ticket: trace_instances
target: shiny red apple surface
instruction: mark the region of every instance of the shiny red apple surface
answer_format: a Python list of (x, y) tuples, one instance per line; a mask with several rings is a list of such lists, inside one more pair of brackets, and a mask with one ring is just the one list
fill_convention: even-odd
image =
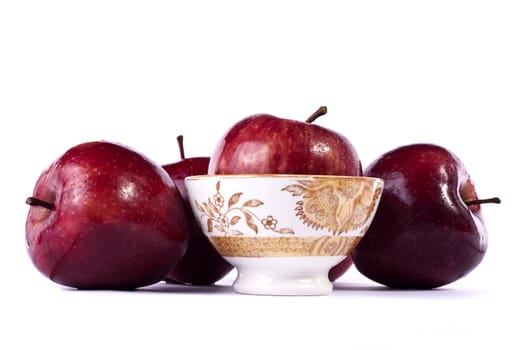
[(188, 224), (183, 201), (176, 187), (162, 168), (141, 154), (123, 145), (102, 141), (79, 144), (71, 148), (50, 165), (38, 178), (32, 196), (25, 201), (31, 205), (26, 222), (26, 237), (28, 253), (35, 266), (42, 274), (58, 284), (83, 289), (133, 289), (160, 281), (181, 258), (188, 245)]
[(294, 174), (339, 175), (354, 176), (362, 174), (361, 164), (356, 150), (347, 138), (338, 132), (307, 122), (281, 118), (266, 114), (257, 114), (245, 118), (233, 125), (221, 138), (211, 157), (209, 169), (209, 174)]
[(332, 283), (341, 277), (352, 267), (353, 263), (351, 255), (350, 255), (346, 257), (340, 262), (329, 270), (328, 278)]
[[(384, 285), (395, 288), (412, 288), (423, 289), (440, 287), (465, 276), (481, 263), (487, 249), (487, 232), (473, 181), (467, 172), (464, 165), (456, 155), (441, 146), (430, 144), (413, 144), (397, 148), (382, 155), (366, 168), (364, 175), (382, 178), (385, 182), (383, 194), (374, 219), (365, 236), (352, 253), (352, 257), (357, 270), (372, 280)], [(500, 201), (496, 198), (488, 201)]]

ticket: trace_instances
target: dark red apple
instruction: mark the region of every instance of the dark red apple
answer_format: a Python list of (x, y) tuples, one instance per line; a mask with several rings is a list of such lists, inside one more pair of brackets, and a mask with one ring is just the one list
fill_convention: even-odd
[(344, 259), (336, 265), (329, 270), (329, 272), (328, 277), (331, 282), (333, 282), (341, 277), (350, 269), (353, 264), (351, 254)]
[(162, 168), (141, 154), (126, 146), (104, 141), (97, 141), (76, 145), (67, 151), (49, 166), (38, 178), (32, 196), (25, 201), (30, 207), (26, 222), (26, 237), (28, 253), (37, 269), (45, 276), (59, 284), (81, 289), (134, 289), (161, 281), (180, 259), (188, 246), (188, 224), (183, 201), (176, 187)]
[(326, 113), (326, 107), (322, 107), (305, 122), (281, 118), (266, 114), (258, 114), (247, 117), (234, 124), (223, 136), (211, 157), (208, 174), (293, 174), (336, 175), (357, 176), (362, 174), (361, 164), (357, 153), (353, 146), (347, 138), (340, 133), (311, 123), (318, 117)]
[(385, 181), (384, 191), (374, 219), (366, 234), (351, 255), (358, 271), (373, 281), (394, 288), (428, 289), (440, 287), (453, 282), (465, 276), (481, 263), (487, 249), (487, 233), (480, 204), (486, 202), (499, 202), (498, 198), (479, 200), (472, 180), (459, 158), (447, 149), (433, 144), (413, 144), (400, 147), (384, 154), (374, 161), (364, 172), (365, 176), (378, 177)]
[(216, 250), (200, 228), (200, 227), (192, 213), (184, 180), (187, 176), (207, 174), (210, 157), (198, 157), (186, 158), (184, 153), (183, 140), (182, 136), (177, 137), (179, 146), (181, 161), (163, 166), (173, 180), (183, 197), (185, 204), (190, 225), (189, 228), (189, 234), (190, 238), (188, 248), (182, 258), (173, 269), (165, 278), (166, 282), (197, 285), (212, 285), (223, 277), (233, 269), (233, 266), (226, 261)]
[[(290, 119), (280, 118), (266, 114), (258, 114), (247, 117), (234, 124), (224, 135), (218, 144), (210, 160), (209, 174), (298, 174), (362, 176), (362, 169), (360, 159), (354, 147), (346, 137), (336, 131), (313, 124), (316, 119), (327, 112), (326, 107), (322, 106), (304, 122)], [(350, 256), (330, 270), (329, 278), (332, 282), (342, 276), (353, 264)]]

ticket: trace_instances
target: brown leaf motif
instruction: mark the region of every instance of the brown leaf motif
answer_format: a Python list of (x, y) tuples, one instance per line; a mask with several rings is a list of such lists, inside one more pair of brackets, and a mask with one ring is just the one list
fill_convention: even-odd
[(221, 192), (221, 185), (219, 180), (215, 185), (216, 192), (205, 201), (200, 203), (196, 200), (195, 205), (196, 209), (201, 213), (201, 220), (205, 220), (207, 232), (219, 231), (225, 235), (240, 236), (246, 234), (239, 228), (235, 227), (242, 223), (257, 235), (262, 229), (285, 235), (292, 235), (296, 232), (289, 228), (281, 228), (277, 227), (278, 221), (273, 215), (269, 215), (261, 219), (254, 211), (254, 208), (258, 208), (264, 206), (264, 202), (258, 199), (251, 199), (244, 201), (243, 205), (238, 205), (240, 200), (244, 192), (237, 192), (230, 196), (228, 200), (227, 208), (224, 209), (225, 199)]
[(252, 199), (247, 201), (243, 204), (243, 207), (257, 207), (264, 204), (262, 201), (256, 199)]
[(237, 222), (242, 218), (239, 216), (233, 216), (230, 220), (230, 225), (234, 225), (238, 223)]
[(251, 213), (245, 212), (244, 213), (245, 217), (247, 226), (251, 229), (257, 234), (258, 232), (258, 226), (254, 223), (252, 215), (249, 214)]
[(282, 228), (280, 229), (276, 229), (275, 232), (282, 234), (294, 234), (294, 231), (290, 229), (286, 228)]
[(290, 192), (294, 195), (292, 196), (298, 196), (303, 194), (307, 188), (307, 187), (300, 185), (289, 185), (281, 189)]
[(242, 194), (242, 192), (238, 192), (240, 193), (236, 193), (231, 196), (228, 202), (228, 208), (230, 208), (238, 202)]

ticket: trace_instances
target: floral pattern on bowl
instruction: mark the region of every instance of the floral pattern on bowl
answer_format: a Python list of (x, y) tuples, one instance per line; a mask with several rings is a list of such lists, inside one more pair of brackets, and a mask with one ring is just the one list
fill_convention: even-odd
[(255, 234), (259, 233), (260, 227), (281, 234), (294, 234), (294, 230), (287, 228), (278, 228), (278, 219), (273, 215), (269, 215), (261, 218), (254, 212), (254, 208), (264, 205), (264, 202), (258, 199), (250, 199), (239, 205), (243, 192), (238, 192), (231, 195), (228, 200), (227, 206), (225, 207), (226, 202), (224, 197), (220, 191), (220, 180), (215, 184), (216, 193), (205, 202), (195, 202), (197, 210), (207, 217), (206, 221), (207, 231), (209, 233), (215, 229), (221, 232), (225, 235), (242, 236), (246, 233), (234, 227), (243, 219), (247, 227), (252, 230)]
[[(295, 202), (295, 215), (299, 217), (303, 224), (315, 230), (324, 230), (330, 232), (334, 235), (339, 235), (358, 230), (362, 231), (370, 217), (381, 194), (382, 188), (376, 187), (369, 181), (360, 181), (337, 178), (331, 181), (315, 178), (297, 181), (280, 189), (290, 193), (293, 197), (298, 196), (302, 198)], [(219, 179), (215, 185), (215, 193), (209, 196), (206, 201), (195, 201), (195, 207), (201, 215), (201, 220), (205, 219), (207, 232), (211, 233), (215, 230), (220, 232), (227, 236), (246, 236), (250, 234), (239, 228), (238, 224), (243, 223), (256, 236), (262, 229), (284, 235), (292, 235), (296, 233), (293, 228), (279, 226), (279, 213), (274, 213), (263, 215), (258, 214), (255, 209), (265, 205), (264, 200), (253, 198), (241, 202), (244, 192), (236, 192), (229, 196), (227, 202), (225, 197), (221, 192), (221, 182)]]

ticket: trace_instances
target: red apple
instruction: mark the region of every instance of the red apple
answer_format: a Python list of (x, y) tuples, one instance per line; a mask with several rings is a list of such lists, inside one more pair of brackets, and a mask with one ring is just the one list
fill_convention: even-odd
[(233, 266), (226, 261), (216, 250), (200, 228), (200, 227), (192, 213), (184, 180), (187, 176), (207, 174), (210, 157), (200, 157), (186, 158), (184, 153), (183, 140), (182, 136), (177, 137), (179, 146), (181, 161), (163, 166), (173, 180), (183, 197), (185, 204), (190, 225), (188, 230), (190, 236), (189, 245), (184, 255), (174, 268), (165, 278), (166, 282), (197, 285), (211, 285), (218, 281), (233, 269)]
[(350, 269), (353, 264), (352, 258), (350, 254), (349, 256), (346, 257), (340, 262), (329, 270), (329, 272), (328, 277), (331, 282), (333, 282), (341, 277)]
[[(354, 147), (346, 137), (335, 131), (311, 123), (328, 110), (323, 106), (308, 118), (306, 122), (276, 117), (268, 114), (258, 114), (247, 117), (234, 124), (224, 135), (218, 144), (210, 160), (209, 174), (303, 174), (326, 175), (361, 176), (362, 172), (360, 159)], [(352, 265), (351, 257), (348, 257), (330, 270), (329, 277), (332, 282), (342, 276)]]
[(440, 146), (429, 144), (412, 144), (392, 150), (379, 157), (365, 171), (365, 176), (384, 178), (385, 184), (383, 194), (374, 219), (367, 233), (352, 253), (352, 257), (357, 270), (375, 282), (394, 288), (404, 288), (427, 289), (443, 286), (465, 276), (481, 263), (487, 248), (487, 234), (482, 215), (480, 204), (484, 202), (500, 202), (497, 198), (479, 200), (472, 180), (459, 158), (448, 150)]
[(266, 114), (258, 114), (244, 118), (232, 126), (224, 135), (218, 144), (210, 160), (209, 174), (291, 174), (338, 175), (357, 176), (362, 174), (361, 164), (358, 155), (353, 146), (345, 136), (332, 130), (311, 123), (317, 118), (326, 113), (326, 108), (322, 107), (305, 122), (281, 118)]
[(176, 187), (163, 169), (144, 156), (126, 146), (103, 141), (85, 143), (74, 146), (57, 159), (41, 174), (36, 183), (33, 194), (26, 202), (31, 205), (26, 222), (26, 237), (28, 253), (37, 269), (45, 276), (59, 284), (81, 289), (133, 289), (159, 282), (181, 258), (188, 245), (188, 224), (182, 199)]

